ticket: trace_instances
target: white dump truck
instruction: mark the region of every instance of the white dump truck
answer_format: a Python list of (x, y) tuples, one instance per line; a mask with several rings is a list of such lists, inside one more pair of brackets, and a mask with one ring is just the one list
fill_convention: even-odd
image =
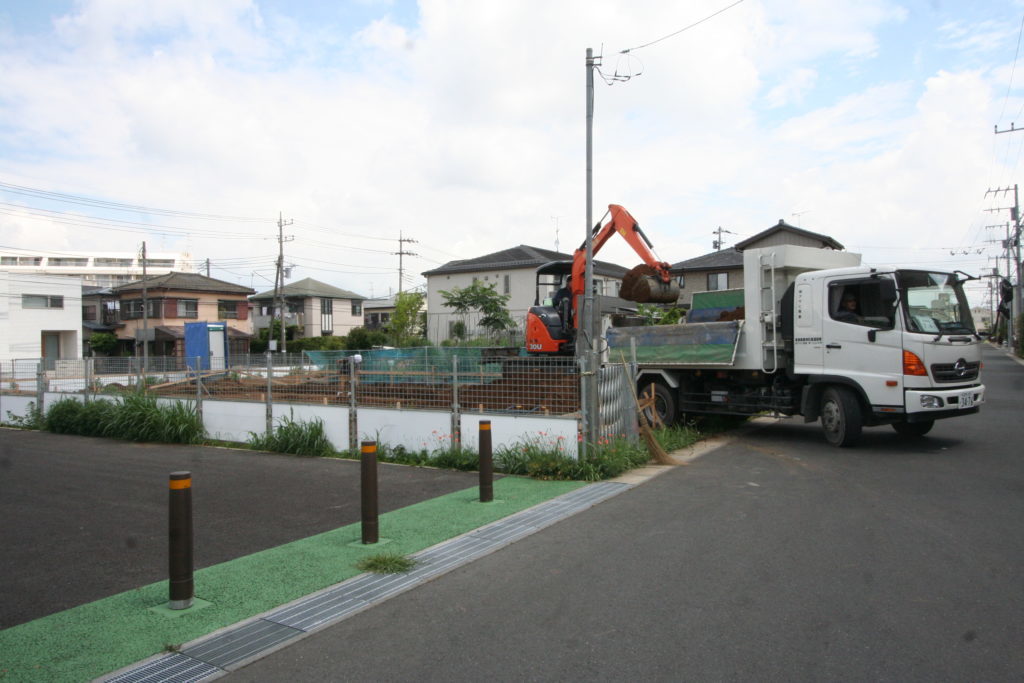
[(859, 254), (789, 245), (744, 251), (744, 289), (696, 294), (685, 324), (611, 328), (606, 332), (611, 359), (634, 357), (638, 364), (638, 389), (655, 393), (657, 413), (668, 424), (687, 414), (802, 415), (807, 422), (820, 419), (827, 441), (836, 446), (853, 446), (865, 426), (890, 424), (899, 434), (918, 437), (928, 433), (935, 420), (977, 413), (986, 396), (981, 380), (981, 338), (977, 335), (963, 289), (967, 274), (898, 267), (861, 266)]

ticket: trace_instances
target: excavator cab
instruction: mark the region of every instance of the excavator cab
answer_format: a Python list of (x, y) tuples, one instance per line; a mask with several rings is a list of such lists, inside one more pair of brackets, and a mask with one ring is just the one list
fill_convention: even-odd
[(539, 267), (536, 272), (535, 299), (527, 317), (527, 351), (531, 353), (554, 354), (574, 354), (575, 329), (573, 314), (574, 309), (571, 296), (559, 297), (556, 306), (556, 295), (562, 288), (568, 288), (568, 280), (571, 275), (573, 265), (571, 261), (553, 261)]

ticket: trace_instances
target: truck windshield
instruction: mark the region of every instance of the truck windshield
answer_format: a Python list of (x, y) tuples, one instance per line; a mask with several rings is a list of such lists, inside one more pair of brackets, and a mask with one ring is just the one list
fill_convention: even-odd
[(908, 331), (935, 334), (973, 334), (975, 330), (967, 301), (962, 288), (962, 282), (956, 279), (955, 275), (948, 273), (920, 271), (897, 271), (897, 279), (901, 293), (902, 307)]

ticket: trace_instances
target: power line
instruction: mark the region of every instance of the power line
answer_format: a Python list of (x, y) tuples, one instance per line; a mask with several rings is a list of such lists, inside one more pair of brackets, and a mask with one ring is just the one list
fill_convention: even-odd
[(620, 54), (627, 54), (653, 45), (673, 37), (693, 28), (744, 2), (744, 0), (737, 0), (737, 1), (691, 24), (660, 38), (638, 46), (620, 51)]

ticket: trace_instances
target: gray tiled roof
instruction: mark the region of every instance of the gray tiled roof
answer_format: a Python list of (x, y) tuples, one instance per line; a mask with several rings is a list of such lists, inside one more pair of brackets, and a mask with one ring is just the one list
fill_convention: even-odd
[(838, 250), (843, 250), (844, 246), (829, 236), (822, 234), (813, 232), (790, 225), (781, 218), (777, 224), (751, 237), (736, 244), (734, 247), (741, 251), (756, 244), (759, 241), (776, 232), (783, 231), (809, 238), (821, 241), (823, 246)]
[[(175, 290), (240, 294), (248, 295), (254, 293), (253, 289), (232, 283), (204, 276), (197, 273), (172, 272), (164, 275), (146, 277), (145, 283), (147, 290)], [(113, 293), (118, 294), (139, 291), (143, 288), (142, 279), (112, 288)]]
[[(283, 296), (287, 298), (322, 298), (345, 299), (360, 301), (365, 300), (366, 297), (319, 281), (311, 278), (306, 278), (283, 286)], [(274, 298), (275, 290), (268, 290), (250, 297), (251, 300), (270, 300)]]
[[(451, 261), (435, 269), (421, 273), (426, 277), (434, 275), (474, 272), (489, 270), (534, 268), (552, 261), (571, 260), (573, 255), (526, 245), (514, 247), (475, 258)], [(595, 260), (595, 272), (602, 275), (620, 278), (627, 273), (628, 269), (613, 263)]]

